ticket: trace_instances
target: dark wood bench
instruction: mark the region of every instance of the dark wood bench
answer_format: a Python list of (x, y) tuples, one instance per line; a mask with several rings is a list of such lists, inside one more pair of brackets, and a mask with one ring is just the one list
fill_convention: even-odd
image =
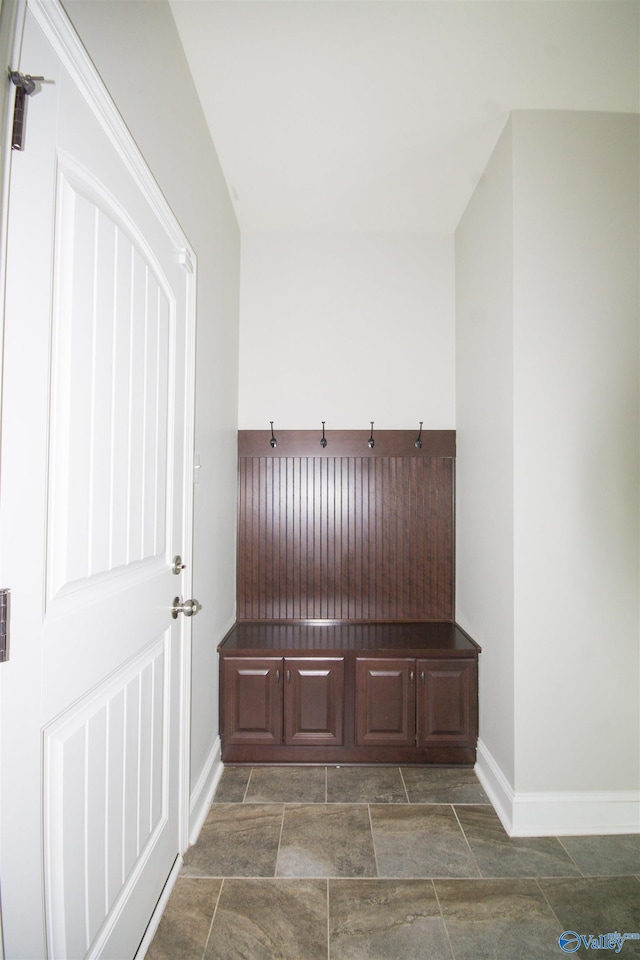
[(447, 621), (423, 622), (270, 622), (238, 622), (219, 645), (222, 760), (229, 763), (313, 763), (474, 764), (478, 729), (478, 646), (457, 624)]

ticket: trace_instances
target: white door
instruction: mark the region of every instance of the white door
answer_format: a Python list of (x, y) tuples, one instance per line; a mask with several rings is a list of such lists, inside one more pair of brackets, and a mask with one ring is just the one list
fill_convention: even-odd
[(193, 410), (193, 258), (127, 136), (56, 1), (29, 0), (19, 70), (47, 78), (28, 102), (24, 153), (13, 153), (9, 205), (0, 506), (2, 529), (0, 585), (12, 588), (10, 661), (0, 666), (0, 855), (5, 951), (8, 958), (133, 957), (163, 887), (184, 845), (185, 745), (188, 716), (188, 619), (170, 617), (173, 598), (189, 590), (190, 569), (175, 575), (170, 566), (175, 553), (190, 559), (191, 458)]

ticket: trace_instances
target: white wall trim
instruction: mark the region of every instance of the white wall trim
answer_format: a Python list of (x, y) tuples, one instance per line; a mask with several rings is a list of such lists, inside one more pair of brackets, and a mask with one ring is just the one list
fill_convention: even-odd
[(510, 837), (630, 834), (640, 833), (640, 791), (528, 792), (516, 793), (485, 744), (479, 741), (476, 774)]
[(561, 836), (584, 835), (625, 834), (640, 833), (640, 791), (599, 791), (544, 793), (519, 793), (514, 799), (511, 836)]
[(475, 771), (482, 786), (494, 807), (507, 833), (512, 836), (512, 825), (513, 807), (515, 794), (513, 788), (508, 779), (491, 753), (480, 738), (477, 745), (477, 760)]
[(205, 763), (191, 794), (190, 813), (190, 834), (189, 838), (191, 846), (196, 842), (207, 815), (216, 789), (223, 772), (223, 765), (221, 759), (221, 745), (220, 738), (216, 737), (211, 751)]

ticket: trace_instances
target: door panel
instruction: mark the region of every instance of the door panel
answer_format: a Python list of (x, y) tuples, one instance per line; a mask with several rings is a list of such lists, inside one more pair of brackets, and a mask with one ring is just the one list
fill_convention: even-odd
[(77, 704), (44, 730), (45, 859), (51, 951), (54, 956), (84, 956), (89, 942), (95, 953), (100, 954), (100, 930), (112, 909), (126, 902), (128, 891), (170, 813), (167, 802), (170, 795), (168, 752), (163, 719), (168, 709), (170, 638), (168, 631), (152, 643), (133, 663)]
[(175, 321), (175, 298), (161, 274), (152, 252), (117, 202), (89, 174), (62, 156), (58, 162), (54, 260), (54, 302), (51, 401), (51, 466), (49, 489), (48, 599), (52, 599), (66, 587), (135, 563), (164, 555), (167, 541), (167, 477), (170, 472), (169, 418), (171, 334)]

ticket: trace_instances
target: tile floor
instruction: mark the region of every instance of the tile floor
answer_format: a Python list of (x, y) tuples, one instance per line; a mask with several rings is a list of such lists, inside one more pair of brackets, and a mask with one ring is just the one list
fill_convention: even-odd
[(640, 835), (509, 839), (471, 768), (312, 767), (261, 767), (227, 766), (197, 844), (189, 850), (146, 960), (485, 960), (543, 960), (571, 955), (559, 947), (559, 936), (567, 930), (582, 936), (635, 933), (639, 938), (626, 940), (619, 951), (600, 940), (601, 950), (581, 944), (574, 957), (640, 957)]

